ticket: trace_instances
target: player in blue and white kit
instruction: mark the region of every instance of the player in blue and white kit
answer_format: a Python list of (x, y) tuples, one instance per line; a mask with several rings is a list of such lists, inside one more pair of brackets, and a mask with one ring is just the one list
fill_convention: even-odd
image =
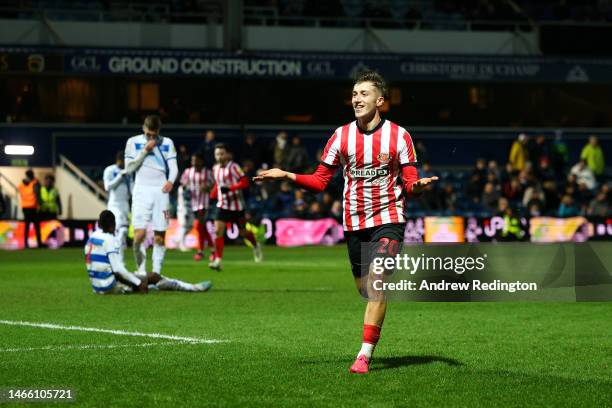
[(209, 290), (212, 285), (210, 280), (195, 284), (190, 284), (179, 280), (168, 278), (159, 274), (142, 272), (134, 274), (128, 271), (120, 260), (118, 252), (120, 246), (115, 236), (115, 219), (113, 213), (108, 210), (104, 210), (99, 217), (97, 230), (92, 233), (85, 247), (86, 267), (94, 292), (101, 294), (121, 294), (135, 292), (147, 293), (149, 283), (156, 289), (163, 290), (175, 290), (193, 292), (203, 292)]
[(129, 174), (135, 173), (134, 189), (132, 195), (132, 222), (134, 229), (134, 237), (133, 248), (138, 271), (144, 271), (146, 264), (146, 251), (142, 246), (145, 237), (147, 225), (151, 223), (154, 232), (153, 259), (152, 271), (157, 274), (161, 273), (165, 250), (165, 233), (168, 226), (169, 214), (169, 194), (179, 173), (176, 158), (176, 151), (172, 140), (160, 135), (161, 122), (158, 116), (152, 115), (146, 117), (143, 126), (143, 134), (128, 139), (125, 150), (125, 171)]
[(119, 151), (116, 156), (116, 160), (115, 164), (106, 167), (103, 174), (104, 188), (109, 194), (107, 205), (107, 209), (114, 213), (116, 224), (116, 236), (120, 245), (119, 256), (122, 263), (124, 260), (124, 253), (126, 248), (129, 223), (128, 219), (130, 208), (130, 198), (133, 187), (133, 177), (124, 171), (124, 151)]

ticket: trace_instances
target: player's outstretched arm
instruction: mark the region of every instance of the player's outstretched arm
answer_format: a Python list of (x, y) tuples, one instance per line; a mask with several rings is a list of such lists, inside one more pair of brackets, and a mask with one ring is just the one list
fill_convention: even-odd
[(330, 167), (320, 164), (319, 165), (313, 174), (308, 175), (291, 173), (277, 168), (263, 171), (257, 176), (252, 179), (257, 182), (279, 180), (287, 180), (294, 181), (296, 185), (308, 190), (316, 193), (324, 191), (333, 176), (336, 169), (335, 167)]
[(423, 178), (419, 179), (418, 177), (418, 173), (415, 167), (410, 165), (402, 167), (402, 180), (405, 187), (406, 185), (406, 192), (409, 196), (421, 194), (425, 187), (429, 184), (434, 182), (438, 180), (437, 176)]

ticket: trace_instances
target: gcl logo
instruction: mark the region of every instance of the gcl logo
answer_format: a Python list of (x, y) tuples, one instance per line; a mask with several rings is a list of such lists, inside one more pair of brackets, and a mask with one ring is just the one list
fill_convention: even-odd
[(97, 61), (96, 56), (72, 56), (70, 63), (71, 67), (76, 71), (87, 72), (99, 72), (101, 68)]
[(312, 61), (307, 64), (307, 70), (310, 75), (317, 76), (334, 76), (335, 72), (331, 65), (331, 61)]

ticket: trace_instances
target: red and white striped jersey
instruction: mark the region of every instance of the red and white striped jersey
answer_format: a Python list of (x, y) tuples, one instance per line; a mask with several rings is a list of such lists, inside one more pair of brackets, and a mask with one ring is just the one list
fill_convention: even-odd
[(185, 169), (181, 177), (181, 183), (190, 193), (192, 211), (205, 210), (209, 208), (209, 193), (202, 190), (212, 186), (214, 182), (212, 174), (212, 171), (204, 167), (199, 171), (194, 167), (190, 167)]
[(362, 132), (355, 121), (338, 128), (329, 140), (324, 150), (321, 160), (323, 165), (332, 166), (342, 165), (345, 183), (343, 192), (344, 202), (343, 226), (345, 231), (354, 231), (386, 224), (405, 222), (402, 186), (397, 182), (401, 175), (401, 168), (405, 165), (416, 165), (416, 154), (410, 135), (406, 130), (394, 123), (383, 119), (379, 125), (370, 132)]
[(232, 161), (230, 161), (223, 167), (219, 164), (215, 164), (213, 167), (213, 171), (214, 179), (216, 184), (218, 201), (217, 202), (217, 207), (227, 210), (236, 211), (242, 211), (245, 207), (243, 195), (241, 190), (231, 191), (224, 193), (221, 192), (221, 187), (229, 187), (238, 183), (245, 174), (240, 166), (236, 163)]

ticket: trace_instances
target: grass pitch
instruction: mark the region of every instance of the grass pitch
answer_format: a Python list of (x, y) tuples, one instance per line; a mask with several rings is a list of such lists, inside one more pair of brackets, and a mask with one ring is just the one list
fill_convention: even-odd
[(247, 248), (227, 247), (223, 271), (218, 274), (191, 260), (191, 254), (168, 251), (163, 273), (190, 282), (213, 279), (213, 291), (201, 294), (166, 292), (124, 296), (99, 296), (92, 294), (80, 249), (0, 252), (0, 320), (43, 323), (224, 341), (216, 343), (192, 343), (160, 337), (139, 337), (108, 333), (0, 324), (0, 387), (43, 388), (73, 388), (76, 392), (76, 406), (381, 406), (612, 406), (612, 303), (391, 303), (369, 376), (354, 376), (347, 372), (360, 346), (364, 303), (354, 288), (344, 245), (336, 247), (266, 248), (264, 264), (255, 265)]

